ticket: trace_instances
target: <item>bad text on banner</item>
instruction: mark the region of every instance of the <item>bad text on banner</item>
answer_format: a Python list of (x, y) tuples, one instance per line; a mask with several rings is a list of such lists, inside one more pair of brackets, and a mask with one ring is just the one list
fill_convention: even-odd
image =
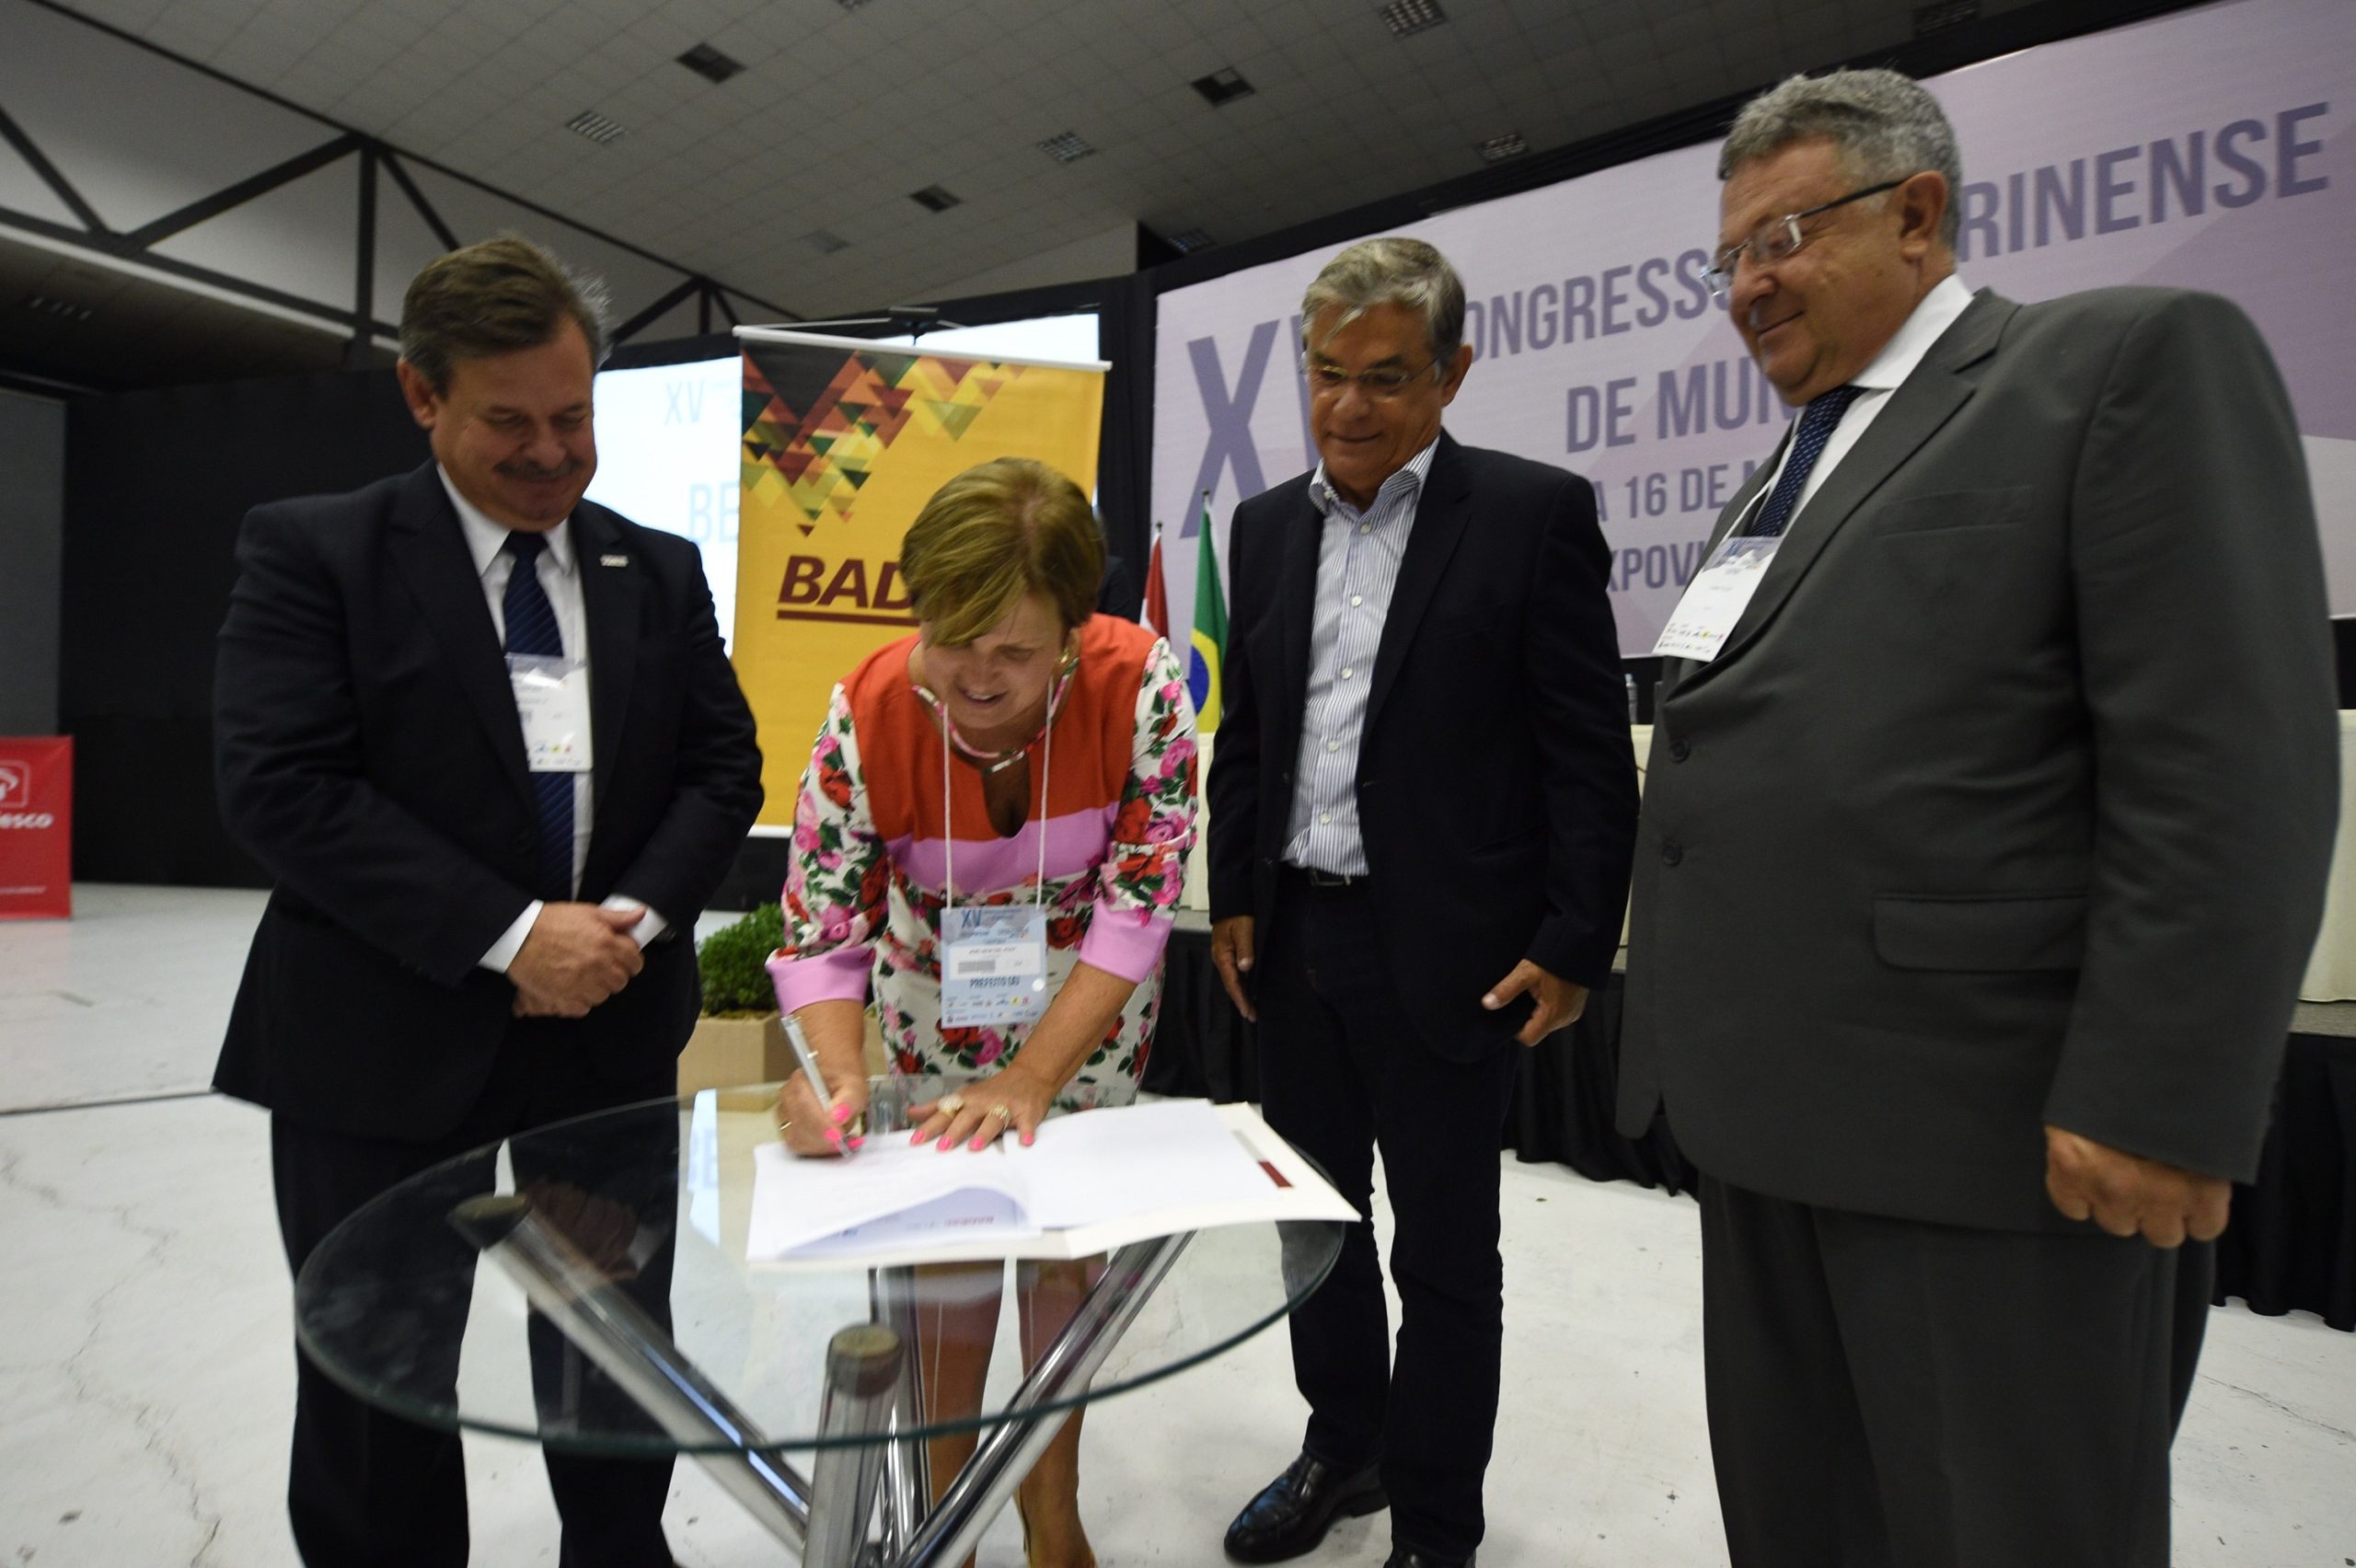
[(790, 825), (803, 767), (833, 684), (873, 650), (908, 632), (916, 624), (898, 559), (901, 538), (934, 490), (961, 471), (998, 457), (1024, 456), (1047, 464), (1093, 492), (1105, 367), (979, 358), (761, 329), (745, 329), (739, 551), (733, 661), (760, 730), (767, 801), (759, 822), (769, 827)]

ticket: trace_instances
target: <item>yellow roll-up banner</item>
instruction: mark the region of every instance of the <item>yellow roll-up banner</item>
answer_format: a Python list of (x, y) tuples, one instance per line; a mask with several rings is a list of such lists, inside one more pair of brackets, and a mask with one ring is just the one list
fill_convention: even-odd
[(760, 824), (790, 827), (800, 781), (833, 684), (874, 650), (915, 626), (896, 559), (905, 531), (938, 487), (967, 467), (1003, 456), (1026, 456), (1049, 465), (1094, 493), (1105, 366), (969, 356), (772, 329), (742, 328), (744, 386), (739, 558), (733, 661), (759, 727), (767, 795)]

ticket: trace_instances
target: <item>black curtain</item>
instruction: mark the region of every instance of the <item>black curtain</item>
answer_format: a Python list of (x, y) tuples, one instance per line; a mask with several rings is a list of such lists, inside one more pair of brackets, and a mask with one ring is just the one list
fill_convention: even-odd
[(1156, 315), (1154, 289), (1145, 274), (1104, 281), (1099, 294), (1099, 352), (1113, 367), (1107, 375), (1098, 472), (1099, 506), (1110, 553), (1126, 567), (1125, 604), (1102, 606), (1135, 618), (1143, 594), (1151, 541), (1151, 444)]
[(2257, 1181), (2235, 1189), (2231, 1222), (2219, 1244), (2215, 1301), (2237, 1297), (2262, 1316), (2308, 1310), (2337, 1330), (2356, 1331), (2356, 1039), (2293, 1033), (2288, 1044)]
[(428, 450), (387, 369), (145, 391), (75, 400), (68, 411), (60, 643), (60, 727), (75, 738), (75, 872), (88, 881), (260, 887), (267, 882), (221, 826), (212, 774), (211, 701), (214, 640), (235, 577), (234, 543), (245, 512), (265, 500), (347, 490), (423, 462)]

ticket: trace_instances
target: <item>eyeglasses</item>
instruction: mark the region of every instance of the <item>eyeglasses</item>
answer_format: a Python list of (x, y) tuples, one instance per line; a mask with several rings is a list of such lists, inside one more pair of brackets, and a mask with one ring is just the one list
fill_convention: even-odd
[(1764, 267), (1783, 261), (1802, 248), (1807, 238), (1800, 227), (1801, 221), (1894, 189), (1905, 182), (1902, 179), (1887, 181), (1819, 205), (1761, 224), (1743, 241), (1719, 251), (1703, 275), (1714, 303), (1722, 307), (1729, 305), (1736, 269), (1747, 251), (1754, 267)]
[(1302, 371), (1314, 395), (1335, 398), (1355, 382), (1374, 401), (1390, 401), (1401, 397), (1410, 386), (1438, 370), (1438, 361), (1433, 360), (1417, 369), (1409, 370), (1385, 365), (1357, 373), (1349, 373), (1335, 363), (1303, 356)]

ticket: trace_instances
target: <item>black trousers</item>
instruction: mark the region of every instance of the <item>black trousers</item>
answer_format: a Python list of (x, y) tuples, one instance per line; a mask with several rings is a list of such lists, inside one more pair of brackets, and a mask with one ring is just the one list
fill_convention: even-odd
[[(334, 1383), (298, 1349), (296, 1405), (287, 1497), (294, 1537), (306, 1568), (460, 1568), (469, 1555), (466, 1490), (460, 1438), (381, 1412)], [(520, 1020), (511, 1029), (485, 1094), (462, 1126), (445, 1137), (415, 1143), (351, 1137), (272, 1114), (273, 1180), (283, 1245), (295, 1273), (334, 1226), (390, 1186), (427, 1168), (523, 1130), (675, 1091), (674, 1068), (626, 1084), (599, 1078), (570, 1050), (562, 1022)], [(563, 1528), (560, 1568), (669, 1568), (673, 1562), (661, 1528), (672, 1461), (601, 1459), (549, 1452), (544, 1460)], [(625, 1288), (666, 1325), (676, 1206), (675, 1176), (658, 1190), (601, 1191), (612, 1180), (588, 1169), (569, 1170), (560, 1148), (516, 1167), (518, 1184), (555, 1183), (577, 1197), (629, 1205), (660, 1228), (663, 1242)], [(602, 1402), (626, 1420), (628, 1401), (537, 1316), (530, 1327), (530, 1352), (544, 1424), (568, 1419), (583, 1400)], [(467, 1303), (460, 1294), (434, 1321), (414, 1324), (411, 1343), (445, 1364), (435, 1370), (454, 1389)], [(395, 1266), (446, 1266), (469, 1250), (453, 1232), (416, 1239), (418, 1255)], [(668, 1162), (652, 1149), (643, 1168), (676, 1171), (676, 1136)], [(493, 1187), (493, 1160), (481, 1159), (481, 1190)]]
[(1500, 1376), (1503, 1274), (1499, 1248), (1500, 1144), (1519, 1048), (1509, 1043), (1471, 1065), (1442, 1060), (1425, 1044), (1397, 1002), (1397, 977), (1380, 962), (1369, 889), (1317, 890), (1288, 875), (1266, 947), (1257, 957), (1264, 1113), (1271, 1125), (1313, 1159), (1364, 1216), (1370, 1213), (1374, 1151), (1380, 1147), (1395, 1227), (1391, 1262), (1403, 1309), (1394, 1356), (1371, 1222), (1351, 1227), (1332, 1275), (1288, 1320), (1298, 1387), (1311, 1409), (1303, 1447), (1321, 1458), (1352, 1468), (1379, 1459), (1392, 1507), (1393, 1539), (1446, 1560), (1469, 1556), (1484, 1536), (1483, 1482), (1492, 1447)]
[(2195, 1243), (2173, 1251), (2100, 1235), (1981, 1231), (1831, 1210), (1764, 1196), (1704, 1177), (1701, 1192), (1709, 1424), (1733, 1568), (2165, 1568), (2169, 1561), (2168, 1448), (2189, 1390), (2205, 1324), (2214, 1249)]

